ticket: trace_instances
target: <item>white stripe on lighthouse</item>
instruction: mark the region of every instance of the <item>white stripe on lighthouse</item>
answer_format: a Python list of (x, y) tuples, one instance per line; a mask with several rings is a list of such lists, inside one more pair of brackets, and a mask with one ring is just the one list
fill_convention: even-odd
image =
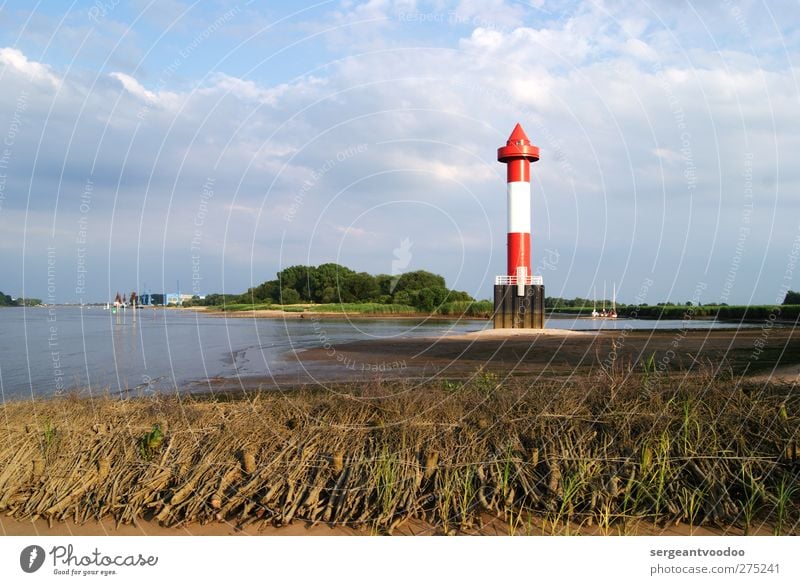
[(507, 182), (508, 204), (508, 233), (530, 233), (531, 227), (531, 219), (530, 196), (531, 190), (529, 182)]

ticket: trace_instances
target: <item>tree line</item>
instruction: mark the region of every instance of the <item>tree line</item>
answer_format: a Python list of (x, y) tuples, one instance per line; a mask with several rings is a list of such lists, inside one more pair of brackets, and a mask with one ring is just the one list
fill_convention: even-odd
[(41, 299), (31, 298), (22, 298), (14, 299), (9, 295), (5, 294), (0, 291), (0, 306), (34, 306), (41, 305), (42, 303)]
[[(607, 299), (605, 300), (589, 299), (578, 297), (571, 299), (556, 297), (545, 297), (545, 307), (558, 311), (569, 312), (568, 309), (578, 309), (574, 312), (591, 311), (594, 306), (601, 307), (604, 303), (607, 308), (611, 307), (612, 301)], [(616, 308), (626, 308), (632, 311), (638, 308), (645, 307), (654, 309), (659, 308), (672, 308), (693, 307), (694, 303), (691, 300), (684, 303), (677, 303), (670, 301), (659, 302), (654, 305), (630, 305), (616, 301)], [(786, 294), (782, 305), (800, 305), (800, 292), (797, 292), (789, 290)], [(707, 303), (698, 307), (714, 308), (728, 307), (728, 303)], [(702, 313), (695, 308), (693, 313)]]
[(274, 303), (284, 305), (303, 303), (327, 304), (332, 303), (373, 303), (402, 305), (412, 307), (420, 311), (430, 312), (447, 303), (475, 301), (467, 292), (448, 289), (443, 276), (422, 270), (408, 272), (398, 275), (372, 275), (366, 272), (359, 272), (335, 263), (326, 263), (318, 266), (297, 265), (288, 267), (278, 272), (275, 279), (266, 281), (239, 295), (211, 294), (196, 304), (221, 305), (240, 303), (253, 304)]

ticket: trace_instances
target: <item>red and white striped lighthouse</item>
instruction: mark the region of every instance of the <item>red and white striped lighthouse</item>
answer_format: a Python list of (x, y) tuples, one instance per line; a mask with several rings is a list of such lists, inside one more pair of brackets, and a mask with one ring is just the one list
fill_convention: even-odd
[(505, 146), (498, 149), (497, 160), (507, 165), (507, 198), (508, 220), (507, 249), (507, 273), (495, 278), (493, 323), (495, 328), (525, 328), (544, 329), (544, 284), (541, 276), (532, 274), (531, 265), (531, 202), (530, 163), (539, 160), (539, 148), (531, 143), (521, 126), (517, 124), (509, 137)]
[(530, 163), (539, 160), (539, 148), (533, 145), (518, 122), (507, 140), (506, 146), (499, 148), (497, 156), (499, 161), (507, 164), (507, 205), (508, 215), (507, 254), (507, 275), (516, 278), (516, 284), (530, 284), (529, 279), (532, 275), (531, 266), (531, 202)]

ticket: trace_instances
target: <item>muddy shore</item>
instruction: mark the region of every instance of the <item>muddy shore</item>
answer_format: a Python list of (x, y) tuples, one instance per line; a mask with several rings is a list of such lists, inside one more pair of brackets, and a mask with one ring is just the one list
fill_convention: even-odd
[(247, 376), (206, 380), (187, 387), (188, 392), (232, 393), (353, 382), (408, 380), (421, 384), (440, 379), (465, 380), (484, 370), (496, 373), (503, 378), (528, 378), (532, 380), (564, 380), (603, 369), (621, 372), (640, 372), (649, 367), (655, 375), (684, 374), (701, 365), (712, 365), (716, 371), (762, 382), (800, 383), (800, 330), (785, 327), (772, 329), (766, 333), (760, 329), (578, 331), (548, 329), (541, 331), (519, 330), (490, 330), (436, 337), (398, 338), (333, 344), (329, 346), (288, 352), (283, 358), (298, 365), (293, 375)]
[(349, 371), (352, 376), (369, 374), (462, 377), (481, 368), (500, 372), (508, 376), (532, 376), (536, 378), (566, 377), (600, 368), (634, 369), (648, 363), (659, 372), (685, 371), (702, 362), (711, 363), (740, 375), (770, 375), (800, 362), (800, 331), (786, 328), (772, 330), (767, 337), (761, 329), (655, 331), (627, 330), (592, 332), (549, 330), (541, 332), (494, 330), (435, 338), (417, 338), (355, 342), (300, 352), (295, 356), (311, 373), (323, 368), (345, 377)]

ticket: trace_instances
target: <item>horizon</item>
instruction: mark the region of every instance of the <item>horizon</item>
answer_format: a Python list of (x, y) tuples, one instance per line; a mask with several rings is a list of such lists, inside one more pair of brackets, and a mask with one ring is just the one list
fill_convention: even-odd
[(289, 266), (334, 262), (372, 274), (427, 270), (444, 276), (448, 287), (489, 299), (495, 275), (504, 273), (506, 221), (505, 166), (496, 160), (497, 151), (518, 121), (542, 155), (532, 166), (532, 266), (544, 277), (547, 297), (599, 298), (604, 283), (616, 282), (619, 302), (654, 304), (672, 299), (679, 304), (780, 305), (787, 290), (798, 290), (795, 268), (800, 256), (800, 169), (791, 163), (800, 145), (797, 68), (800, 38), (792, 4), (646, 7), (634, 2), (533, 2), (385, 2), (276, 3), (268, 7), (217, 2), (205, 5), (75, 2), (69, 9), (7, 1), (0, 9), (0, 179), (0, 290), (13, 297), (41, 298), (47, 304), (103, 303), (120, 290), (180, 292), (240, 294)]

